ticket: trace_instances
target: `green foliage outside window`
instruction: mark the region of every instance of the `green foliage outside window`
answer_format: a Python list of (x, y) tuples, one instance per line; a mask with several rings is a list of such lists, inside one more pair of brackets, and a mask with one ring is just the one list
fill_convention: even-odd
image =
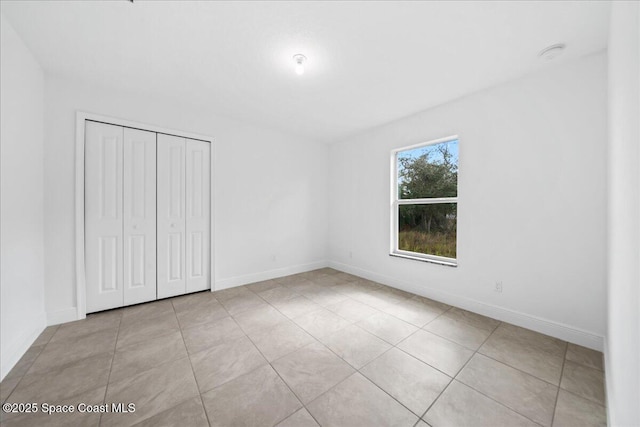
[[(402, 200), (415, 199), (457, 197), (458, 160), (457, 151), (457, 141), (450, 141), (443, 143), (419, 148), (398, 153), (398, 198)], [(398, 249), (408, 251), (451, 258), (456, 258), (457, 203), (444, 202), (427, 204), (403, 204), (398, 206)]]

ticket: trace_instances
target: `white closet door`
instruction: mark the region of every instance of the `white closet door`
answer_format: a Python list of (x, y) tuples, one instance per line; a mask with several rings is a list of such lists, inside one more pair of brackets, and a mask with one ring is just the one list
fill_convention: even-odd
[(156, 299), (156, 133), (134, 129), (124, 128), (124, 267), (124, 305), (136, 304)]
[(209, 238), (210, 220), (210, 143), (202, 141), (186, 139), (186, 146), (186, 281), (186, 292), (192, 292), (210, 289), (210, 258), (209, 254), (210, 246)]
[(123, 197), (123, 127), (87, 121), (85, 126), (85, 241), (86, 289), (87, 313), (123, 306), (123, 247), (122, 243), (123, 225), (122, 205)]
[(157, 298), (163, 298), (186, 293), (185, 248), (186, 215), (185, 178), (185, 139), (163, 134), (158, 134), (157, 139), (157, 243), (158, 247), (157, 256)]

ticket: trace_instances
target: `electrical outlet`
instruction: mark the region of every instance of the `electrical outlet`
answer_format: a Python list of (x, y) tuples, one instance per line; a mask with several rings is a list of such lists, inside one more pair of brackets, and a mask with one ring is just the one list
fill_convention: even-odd
[(276, 262), (277, 258), (275, 254), (273, 254), (271, 258), (273, 262)]
[(503, 291), (503, 285), (502, 281), (496, 281), (495, 284), (495, 292), (500, 293), (504, 292)]
[(349, 257), (350, 259), (353, 258), (353, 253), (351, 250), (349, 253)]

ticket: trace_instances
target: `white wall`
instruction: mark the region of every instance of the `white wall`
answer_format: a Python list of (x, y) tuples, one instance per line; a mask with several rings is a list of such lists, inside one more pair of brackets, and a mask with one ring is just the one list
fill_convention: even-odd
[[(542, 72), (468, 96), (464, 98), (372, 130), (330, 146), (330, 234), (329, 258), (331, 266), (595, 348), (601, 348), (605, 330), (606, 192), (606, 56), (602, 53), (562, 65), (557, 64)], [(458, 235), (458, 267), (454, 268), (389, 256), (390, 153), (392, 149), (453, 135), (460, 136)], [(503, 294), (493, 290), (497, 280), (504, 283)]]
[(75, 315), (74, 209), (75, 113), (79, 110), (179, 130), (213, 136), (215, 143), (215, 279), (217, 288), (227, 287), (315, 268), (325, 265), (327, 229), (327, 146), (270, 130), (220, 118), (203, 110), (169, 100), (104, 88), (47, 75), (45, 86), (45, 201), (46, 305), (49, 322), (56, 323), (73, 319)]
[(0, 53), (1, 99), (0, 176), (0, 325), (0, 379), (4, 377), (15, 364), (45, 326), (44, 304), (43, 241), (43, 141), (44, 81), (42, 69), (7, 20), (1, 15)]
[(608, 225), (609, 237), (608, 260), (608, 321), (607, 350), (605, 354), (609, 424), (613, 426), (640, 426), (640, 312), (640, 59), (640, 5), (636, 2), (614, 2), (612, 6), (609, 47), (609, 208)]

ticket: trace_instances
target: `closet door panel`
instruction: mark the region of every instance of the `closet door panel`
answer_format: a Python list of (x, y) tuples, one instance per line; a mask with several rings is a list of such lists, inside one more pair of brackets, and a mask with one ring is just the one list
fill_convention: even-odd
[(158, 134), (157, 139), (157, 270), (157, 291), (158, 299), (186, 293), (185, 245), (186, 221), (186, 186), (185, 182), (186, 174), (186, 154), (185, 139), (173, 136)]
[(156, 133), (134, 129), (124, 128), (124, 135), (124, 276), (124, 305), (136, 304), (156, 299)]
[(187, 240), (186, 247), (186, 292), (192, 292), (210, 289), (210, 238), (210, 144), (203, 141), (186, 139), (186, 236)]
[(87, 313), (123, 306), (123, 301), (123, 207), (123, 127), (88, 121), (85, 124), (85, 257)]

